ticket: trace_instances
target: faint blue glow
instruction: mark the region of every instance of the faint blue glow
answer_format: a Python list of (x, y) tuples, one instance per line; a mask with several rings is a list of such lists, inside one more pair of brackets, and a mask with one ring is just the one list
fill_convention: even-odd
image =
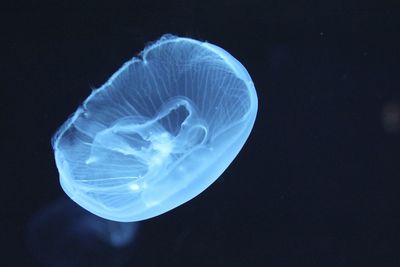
[(252, 81), (248, 73), (241, 63), (224, 50), (212, 44), (191, 39), (165, 35), (160, 40), (145, 48), (140, 57), (134, 58), (123, 65), (105, 84), (91, 94), (71, 117), (66, 121), (53, 138), (53, 146), (61, 184), (65, 192), (78, 204), (93, 213), (104, 218), (119, 221), (137, 221), (157, 216), (182, 204), (199, 194), (218, 178), (238, 154), (251, 132), (257, 114), (257, 95)]
[(135, 247), (138, 245), (136, 237), (140, 230), (139, 223), (135, 222), (127, 223), (117, 222), (104, 219), (94, 215), (81, 208), (70, 200), (63, 197), (53, 202), (35, 213), (29, 221), (27, 235), (27, 245), (32, 255), (38, 262), (42, 266), (61, 266), (86, 267), (90, 266), (103, 267), (111, 267), (126, 266), (126, 262), (131, 258)]

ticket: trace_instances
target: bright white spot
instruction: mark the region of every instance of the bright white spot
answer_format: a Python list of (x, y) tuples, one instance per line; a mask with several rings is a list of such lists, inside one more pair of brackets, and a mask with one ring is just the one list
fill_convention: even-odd
[(172, 148), (171, 144), (167, 143), (162, 144), (160, 143), (155, 143), (153, 146), (154, 149), (160, 152), (158, 154), (162, 155), (166, 155), (170, 154), (170, 153), (172, 149)]
[(140, 190), (140, 186), (138, 184), (134, 183), (130, 184), (129, 186), (132, 191), (139, 191)]
[(169, 140), (168, 135), (169, 134), (164, 133), (159, 136), (162, 138), (161, 142), (156, 142), (154, 143), (152, 148), (156, 151), (155, 155), (150, 159), (150, 163), (156, 165), (160, 165), (167, 159), (170, 154), (172, 150), (172, 146), (171, 143), (167, 142)]

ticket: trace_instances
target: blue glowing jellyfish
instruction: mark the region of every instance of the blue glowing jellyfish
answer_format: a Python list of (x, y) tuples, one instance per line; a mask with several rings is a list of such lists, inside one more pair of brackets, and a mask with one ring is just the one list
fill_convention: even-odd
[(137, 221), (153, 217), (168, 211), (188, 201), (203, 191), (220, 176), (237, 155), (251, 132), (257, 114), (257, 95), (252, 81), (246, 69), (232, 56), (221, 48), (209, 43), (165, 34), (161, 39), (145, 48), (138, 57), (127, 62), (103, 85), (92, 93), (77, 110), (61, 127), (53, 138), (53, 147), (62, 187), (70, 198), (89, 211), (103, 218), (118, 221)]

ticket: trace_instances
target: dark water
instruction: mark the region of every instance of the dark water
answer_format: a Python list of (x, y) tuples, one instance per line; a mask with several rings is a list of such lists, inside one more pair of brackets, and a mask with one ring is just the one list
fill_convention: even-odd
[[(0, 77), (2, 156), (0, 236), (2, 266), (295, 266), (400, 266), (399, 142), (400, 138), (400, 43), (398, 30), (400, 9), (394, 5), (377, 5), (367, 1), (356, 4), (349, 1), (324, 1), (318, 5), (303, 1), (158, 1), (132, 1), (128, 4), (88, 2), (73, 4), (68, 2), (20, 2), (4, 3), (0, 11), (1, 43)], [(254, 130), (243, 150), (223, 175), (208, 189), (193, 200), (166, 214), (140, 223), (131, 242), (118, 247), (103, 235), (108, 226), (81, 211), (71, 211), (71, 203), (53, 208), (64, 195), (59, 185), (50, 139), (57, 128), (87, 96), (93, 87), (98, 87), (123, 63), (142, 50), (146, 42), (156, 40), (165, 32), (210, 41), (229, 51), (246, 66), (255, 84), (259, 99), (259, 111)], [(84, 216), (86, 222), (96, 221), (86, 234), (80, 220), (66, 223), (63, 217)], [(38, 217), (47, 209), (53, 212), (38, 226)]]

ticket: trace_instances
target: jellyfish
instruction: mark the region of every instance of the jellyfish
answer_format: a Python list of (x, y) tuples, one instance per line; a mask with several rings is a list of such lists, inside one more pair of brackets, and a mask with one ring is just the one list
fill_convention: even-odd
[(78, 109), (59, 129), (52, 138), (52, 143), (62, 188), (68, 196), (82, 207), (99, 216), (111, 220), (123, 222), (139, 221), (160, 215), (188, 201), (198, 195), (214, 182), (232, 162), (246, 142), (254, 125), (258, 107), (256, 90), (249, 74), (243, 65), (224, 49), (210, 43), (171, 35), (164, 35), (157, 41), (149, 45), (137, 56), (126, 63), (101, 87), (94, 90)]

